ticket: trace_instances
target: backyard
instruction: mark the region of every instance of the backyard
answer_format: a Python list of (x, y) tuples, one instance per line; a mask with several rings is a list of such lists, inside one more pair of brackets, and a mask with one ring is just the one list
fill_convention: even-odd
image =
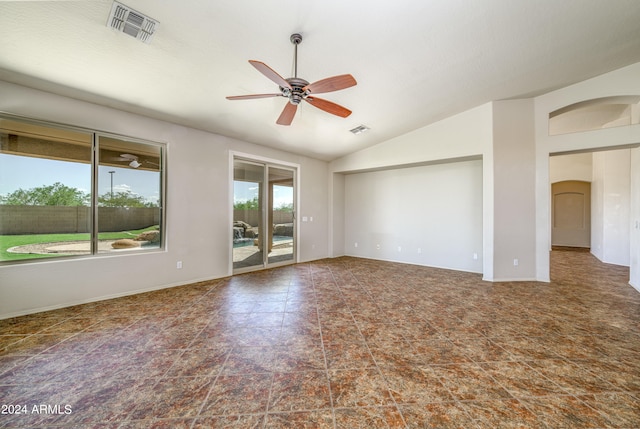
[[(89, 243), (91, 238), (89, 233), (70, 233), (66, 234), (39, 234), (17, 235), (0, 235), (0, 261), (11, 261), (40, 258), (57, 257), (76, 254), (90, 254), (90, 248)], [(125, 231), (100, 233), (98, 237), (99, 241), (107, 246), (100, 246), (100, 251), (109, 251), (111, 242), (123, 239), (133, 239), (143, 233), (158, 230), (158, 225), (142, 229)], [(62, 245), (73, 243), (87, 243), (83, 246), (79, 246), (75, 249), (64, 252)]]

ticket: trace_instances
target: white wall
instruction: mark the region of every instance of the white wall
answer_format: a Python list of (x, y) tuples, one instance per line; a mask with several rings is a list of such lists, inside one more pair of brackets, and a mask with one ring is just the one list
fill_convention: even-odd
[(345, 175), (345, 202), (345, 251), (347, 255), (476, 272), (482, 272), (482, 160), (477, 160)]
[(630, 266), (630, 284), (640, 292), (640, 148), (631, 149), (630, 176)]
[[(482, 189), (482, 248), (477, 260), (482, 262), (482, 271), (485, 278), (492, 279), (493, 273), (493, 179), (492, 104), (488, 103), (398, 137), (344, 157), (330, 163), (330, 171), (337, 173), (360, 173), (373, 170), (387, 169), (398, 172), (404, 167), (414, 167), (434, 162), (447, 163), (444, 165), (455, 165), (454, 161), (482, 158), (482, 177), (478, 179)], [(348, 211), (340, 213), (340, 208), (347, 203), (339, 200), (343, 195), (339, 192), (335, 192), (332, 201), (334, 212), (331, 234), (335, 236), (333, 231), (345, 228), (345, 235), (349, 234), (345, 225), (352, 221)], [(341, 180), (339, 174), (334, 174), (330, 180)], [(351, 255), (351, 249), (345, 248), (344, 252)], [(410, 217), (412, 213), (406, 213), (406, 217)], [(477, 270), (473, 264), (472, 272)], [(335, 252), (340, 254), (340, 248)]]
[[(531, 104), (531, 100), (497, 101), (483, 105), (334, 161), (330, 165), (331, 172), (348, 173), (415, 165), (424, 162), (443, 161), (481, 154), (483, 161), (483, 279), (495, 280), (526, 279), (531, 274), (528, 266), (518, 270), (513, 269), (513, 258), (523, 250), (528, 262), (535, 264), (531, 278), (542, 281), (549, 281), (549, 253), (551, 246), (549, 155), (640, 144), (640, 125), (636, 125), (555, 136), (550, 136), (548, 118), (550, 112), (581, 101), (604, 97), (640, 94), (640, 62), (612, 72), (535, 98)], [(528, 173), (517, 178), (518, 185), (509, 190), (508, 164), (515, 161)], [(515, 196), (518, 188), (522, 189), (523, 195), (512, 203), (522, 205), (527, 209), (514, 216), (504, 199), (504, 195)], [(503, 227), (505, 222), (516, 222), (522, 227), (525, 241), (516, 242), (516, 236), (510, 237), (508, 227)], [(508, 140), (523, 143), (527, 154), (509, 152)], [(524, 129), (520, 134), (517, 127), (510, 124), (509, 120), (516, 120)], [(515, 112), (509, 112), (507, 107), (512, 101), (517, 108)], [(503, 137), (494, 135), (503, 132)], [(493, 242), (499, 237), (501, 242)]]
[(555, 183), (563, 181), (572, 180), (592, 182), (592, 153), (580, 153), (576, 154), (551, 156), (549, 159), (549, 169), (550, 183)]
[[(483, 279), (494, 281), (527, 280), (536, 279), (535, 224), (535, 138), (533, 116), (533, 100), (520, 100), (498, 101), (481, 106), (332, 162), (330, 168), (338, 172), (360, 172), (384, 168), (391, 170), (389, 178), (401, 171), (400, 167), (414, 166), (419, 163), (440, 161), (447, 169), (456, 164), (450, 160), (473, 156), (482, 156), (482, 172), (480, 189), (482, 196), (482, 250), (481, 255)], [(354, 250), (352, 239), (345, 244), (345, 253), (396, 260), (400, 257), (397, 251), (384, 253), (385, 246), (381, 246), (381, 251), (371, 253), (367, 250)], [(406, 209), (393, 213), (400, 218), (412, 218), (412, 208), (398, 205), (394, 194), (382, 194), (379, 198), (384, 206)], [(448, 267), (461, 266), (475, 271), (477, 262), (469, 263), (461, 251), (461, 261), (440, 261), (421, 259), (419, 263)], [(403, 233), (400, 226), (390, 223), (385, 227), (393, 227), (395, 231), (386, 231), (378, 240), (388, 241), (386, 248), (398, 249), (392, 242)], [(345, 235), (349, 237), (349, 229), (357, 219), (352, 219), (354, 211), (345, 209)], [(418, 261), (417, 257), (403, 256), (402, 261)], [(445, 206), (433, 207), (442, 214)], [(374, 232), (381, 229), (376, 222)], [(353, 179), (347, 175), (347, 184)], [(514, 259), (518, 259), (518, 265), (514, 265)], [(350, 204), (348, 195), (346, 205)], [(448, 228), (450, 234), (456, 233)]]
[(335, 173), (330, 176), (329, 184), (331, 192), (329, 208), (331, 213), (330, 220), (331, 218), (329, 236), (330, 234), (330, 249), (332, 257), (345, 256), (345, 218), (344, 220), (345, 212), (345, 176), (340, 173)]
[(629, 266), (630, 262), (630, 223), (631, 149), (622, 150), (608, 151), (593, 153), (592, 211), (591, 239), (591, 252), (603, 262), (620, 265)]
[(433, 161), (437, 161), (483, 155), (492, 146), (492, 109), (491, 102), (469, 110), (371, 147), (351, 154), (330, 163), (331, 170), (335, 172), (350, 172), (403, 166)]
[(592, 168), (591, 197), (591, 228), (590, 235), (591, 237), (590, 252), (599, 259), (603, 261), (604, 255), (604, 226), (604, 194), (605, 162), (594, 162)]
[(533, 116), (533, 99), (498, 101), (493, 103), (493, 151), (494, 175), (493, 179), (494, 195), (494, 268), (493, 281), (535, 280), (536, 271), (535, 232), (535, 142)]
[[(327, 231), (329, 222), (328, 203), (328, 163), (283, 152), (201, 131), (7, 83), (0, 81), (0, 111), (44, 120), (111, 132), (168, 144), (167, 224), (166, 251), (124, 256), (91, 257), (71, 260), (60, 260), (0, 266), (0, 318), (106, 298), (230, 275), (231, 239), (229, 168), (229, 151), (237, 151), (300, 165), (300, 190), (299, 213), (315, 218), (313, 222), (302, 223), (299, 231), (300, 247), (299, 259), (303, 261), (329, 256)], [(183, 269), (176, 270), (177, 260), (183, 261)]]
[[(300, 199), (297, 214), (300, 227), (298, 232), (299, 252), (298, 258), (299, 262), (303, 262), (325, 258), (330, 256), (330, 238), (327, 232), (331, 217), (329, 202), (330, 197), (328, 163), (307, 158), (301, 167), (300, 176)], [(308, 222), (302, 222), (303, 217), (307, 217)]]

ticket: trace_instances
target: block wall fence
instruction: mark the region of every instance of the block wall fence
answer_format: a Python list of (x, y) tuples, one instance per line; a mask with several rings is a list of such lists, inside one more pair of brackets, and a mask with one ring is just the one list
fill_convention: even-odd
[[(90, 233), (90, 207), (82, 206), (36, 206), (14, 205), (0, 205), (0, 235), (67, 233)], [(100, 207), (98, 215), (98, 231), (103, 232), (108, 232), (140, 229), (160, 224), (160, 209), (153, 208)]]

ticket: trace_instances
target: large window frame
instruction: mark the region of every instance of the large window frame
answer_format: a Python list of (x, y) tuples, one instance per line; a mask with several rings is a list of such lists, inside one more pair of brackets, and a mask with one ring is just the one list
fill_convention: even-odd
[[(89, 249), (82, 254), (68, 254), (63, 252), (55, 255), (46, 254), (41, 257), (18, 259), (0, 259), (0, 266), (5, 265), (46, 262), (91, 257), (132, 255), (166, 251), (166, 186), (167, 144), (109, 132), (63, 124), (0, 112), (0, 123), (12, 123), (35, 127), (42, 127), (52, 131), (51, 136), (43, 135), (42, 140), (46, 142), (54, 140), (55, 133), (82, 133), (87, 139), (85, 143), (90, 151), (90, 200), (87, 205), (88, 215), (87, 227)], [(99, 185), (104, 189), (104, 170), (99, 180), (100, 170), (112, 165), (109, 169), (124, 171), (129, 168), (132, 174), (146, 174), (141, 170), (149, 170), (145, 173), (152, 178), (150, 183), (157, 187), (157, 199), (155, 203), (150, 203), (145, 216), (153, 218), (153, 233), (147, 235), (151, 241), (141, 241), (142, 245), (135, 244), (133, 248), (123, 249), (113, 246), (113, 251), (104, 249), (104, 244), (99, 246), (102, 233), (99, 229), (108, 218), (104, 213), (111, 213), (104, 200), (99, 201)], [(46, 160), (61, 160), (58, 158), (37, 152), (13, 153), (27, 158), (34, 157)], [(113, 156), (107, 156), (109, 150), (124, 154), (124, 158), (112, 162)], [(12, 154), (10, 150), (0, 147), (0, 153)], [(119, 206), (122, 210), (130, 211), (126, 203)], [(111, 175), (111, 197), (113, 200), (113, 175)], [(103, 222), (98, 221), (103, 210)], [(63, 159), (63, 161), (78, 162), (72, 159)], [(27, 233), (26, 235), (36, 235), (39, 233)], [(3, 221), (0, 217), (0, 228)], [(100, 160), (102, 152), (104, 160)], [(2, 134), (8, 134), (3, 129)], [(87, 158), (82, 163), (87, 164)], [(145, 210), (144, 206), (139, 211)]]

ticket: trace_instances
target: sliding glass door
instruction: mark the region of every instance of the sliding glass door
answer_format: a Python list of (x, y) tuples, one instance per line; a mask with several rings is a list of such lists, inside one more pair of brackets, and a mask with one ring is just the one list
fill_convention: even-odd
[(284, 262), (293, 262), (294, 258), (294, 200), (293, 196), (294, 184), (294, 175), (292, 170), (274, 167), (268, 167), (268, 197), (269, 204), (267, 225), (270, 225), (268, 241), (270, 245), (267, 261), (269, 265)]
[(232, 250), (234, 272), (241, 272), (295, 262), (295, 201), (294, 197), (295, 169), (244, 159), (234, 159), (233, 229)]

